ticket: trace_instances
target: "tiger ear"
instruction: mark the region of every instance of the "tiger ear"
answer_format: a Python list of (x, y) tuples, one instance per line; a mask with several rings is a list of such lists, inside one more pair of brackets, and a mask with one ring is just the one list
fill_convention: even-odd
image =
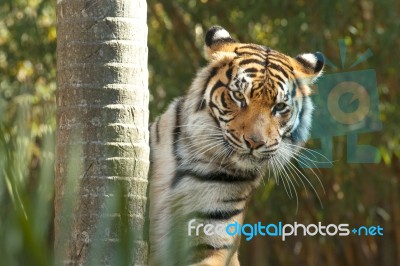
[(213, 26), (206, 32), (205, 43), (205, 53), (208, 60), (214, 60), (218, 58), (224, 57), (230, 54), (234, 53), (235, 45), (233, 44), (238, 43), (230, 36), (229, 32), (220, 26)]
[(298, 55), (294, 58), (293, 63), (294, 70), (296, 77), (301, 83), (306, 85), (311, 84), (316, 81), (318, 77), (322, 75), (324, 64), (324, 57), (322, 53), (318, 52), (314, 53), (307, 53)]

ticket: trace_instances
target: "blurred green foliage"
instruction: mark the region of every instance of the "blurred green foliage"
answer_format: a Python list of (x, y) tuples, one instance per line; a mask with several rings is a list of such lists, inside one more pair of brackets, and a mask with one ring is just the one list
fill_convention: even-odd
[[(395, 0), (328, 1), (280, 0), (262, 1), (248, 0), (244, 1), (198, 0), (154, 1), (148, 0), (150, 95), (151, 118), (161, 113), (173, 98), (186, 92), (198, 68), (205, 65), (202, 49), (205, 30), (212, 25), (219, 24), (228, 29), (235, 38), (243, 42), (260, 43), (293, 56), (305, 52), (322, 51), (329, 60), (340, 66), (340, 57), (337, 39), (345, 39), (348, 46), (347, 61), (353, 63), (368, 47), (375, 55), (351, 70), (374, 69), (377, 73), (381, 118), (384, 126), (381, 132), (361, 134), (359, 142), (379, 147), (382, 157), (381, 164), (363, 164), (351, 165), (346, 163), (346, 137), (336, 137), (334, 143), (334, 168), (315, 171), (322, 181), (325, 193), (311, 171), (305, 172), (317, 190), (322, 202), (323, 208), (311, 188), (298, 187), (299, 203), (297, 212), (296, 201), (287, 196), (282, 186), (275, 186), (273, 179), (265, 181), (264, 187), (259, 189), (251, 202), (246, 222), (262, 222), (305, 223), (348, 223), (352, 225), (381, 225), (384, 229), (384, 237), (293, 237), (284, 242), (276, 238), (256, 238), (250, 242), (242, 241), (240, 259), (243, 265), (400, 265), (400, 161), (400, 137), (399, 131), (400, 116), (395, 112), (400, 103), (400, 78), (397, 72), (400, 66), (400, 37), (400, 2)], [(52, 263), (52, 214), (55, 113), (56, 34), (55, 3), (49, 0), (3, 0), (0, 5), (0, 256), (2, 265), (45, 265)], [(326, 67), (326, 73), (335, 73), (347, 70)]]
[(27, 1), (21, 0), (15, 1), (8, 0), (0, 2), (0, 218), (0, 265), (46, 265), (51, 262), (52, 256), (50, 240), (51, 236), (53, 186), (54, 172), (53, 168), (54, 154), (55, 106), (56, 71), (55, 66), (56, 31), (55, 24), (55, 10), (52, 1), (31, 0)]

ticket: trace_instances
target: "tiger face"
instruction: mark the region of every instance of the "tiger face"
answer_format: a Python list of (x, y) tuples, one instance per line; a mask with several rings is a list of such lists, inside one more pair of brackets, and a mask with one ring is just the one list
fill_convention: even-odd
[[(224, 142), (224, 148), (230, 150), (230, 155), (235, 155), (241, 160), (248, 160), (262, 163), (267, 161), (278, 153), (283, 144), (288, 145), (296, 145), (307, 139), (311, 120), (312, 104), (309, 98), (310, 92), (309, 86), (322, 72), (324, 61), (322, 54), (302, 54), (294, 58), (260, 45), (237, 43), (224, 28), (216, 26), (207, 31), (205, 48), (210, 62), (208, 67), (203, 72), (207, 77), (203, 85), (202, 96), (199, 105), (200, 110), (206, 109), (221, 131)], [(285, 150), (294, 152), (294, 148)]]

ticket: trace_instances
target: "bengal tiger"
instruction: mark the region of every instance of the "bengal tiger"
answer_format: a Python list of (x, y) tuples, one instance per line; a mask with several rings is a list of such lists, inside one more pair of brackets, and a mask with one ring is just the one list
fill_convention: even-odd
[(309, 97), (311, 90), (308, 85), (315, 81), (322, 73), (324, 62), (323, 56), (320, 52), (300, 54), (294, 58), (261, 45), (236, 42), (225, 29), (219, 26), (213, 26), (207, 32), (205, 38), (205, 49), (208, 65), (199, 71), (185, 96), (175, 99), (164, 113), (156, 119), (150, 128), (150, 138), (152, 173), (150, 179), (150, 265), (239, 265), (238, 252), (240, 237), (226, 234), (212, 234), (203, 230), (194, 231), (189, 236), (188, 224), (194, 221), (196, 225), (207, 224), (221, 228), (235, 221), (242, 224), (249, 199), (258, 185), (268, 167), (283, 167), (298, 150), (301, 143), (305, 142), (308, 138), (313, 106)]

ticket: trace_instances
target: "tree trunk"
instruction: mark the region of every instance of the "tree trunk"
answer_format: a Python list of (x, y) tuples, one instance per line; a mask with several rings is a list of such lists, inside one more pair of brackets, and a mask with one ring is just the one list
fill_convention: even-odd
[(57, 72), (57, 152), (55, 190), (55, 254), (56, 264), (81, 265), (147, 265), (147, 238), (145, 232), (145, 218), (147, 214), (147, 176), (149, 164), (148, 129), (148, 95), (146, 2), (142, 0), (57, 0)]

